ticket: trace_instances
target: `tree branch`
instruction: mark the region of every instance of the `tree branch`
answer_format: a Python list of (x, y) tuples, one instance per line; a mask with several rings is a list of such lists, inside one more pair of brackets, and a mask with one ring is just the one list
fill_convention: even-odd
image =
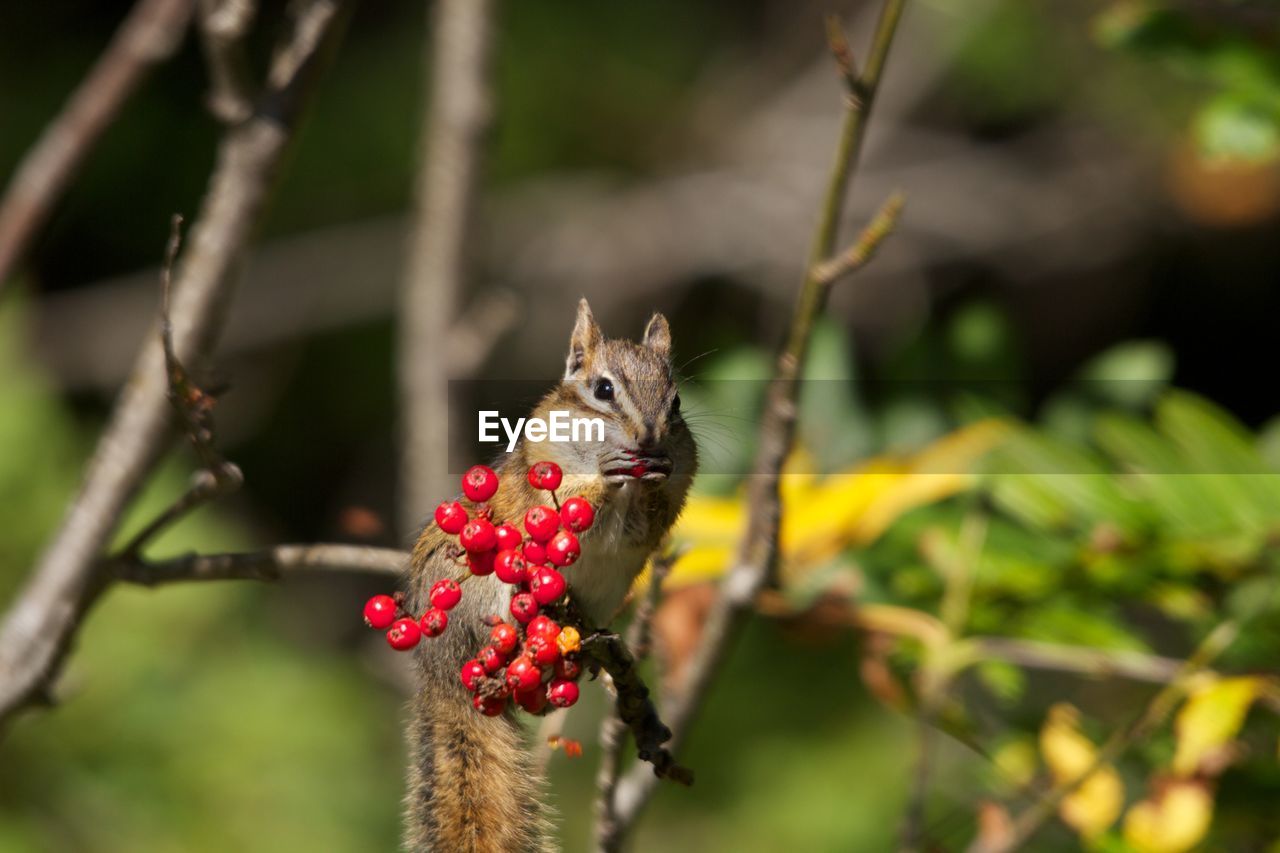
[[(602, 721), (600, 730), (601, 758), (597, 776), (598, 795), (595, 808), (597, 840), (601, 842), (615, 834), (616, 815), (613, 811), (614, 797), (620, 776), (622, 748), (628, 725), (621, 716), (619, 703), (615, 701), (614, 706), (607, 711)], [(684, 549), (679, 549), (660, 555), (652, 561), (649, 585), (634, 614), (625, 636), (625, 646), (632, 651), (637, 661), (644, 661), (650, 652), (652, 619), (661, 595), (661, 586)]]
[(620, 636), (609, 632), (598, 632), (583, 640), (582, 652), (610, 675), (616, 692), (615, 709), (618, 717), (635, 736), (638, 757), (652, 766), (652, 778), (667, 778), (685, 785), (692, 785), (693, 771), (678, 764), (664, 745), (672, 736), (672, 732), (660, 719), (647, 687), (640, 677), (635, 659)]
[(467, 245), (476, 211), (476, 189), (481, 171), (483, 142), (491, 117), (490, 66), (494, 0), (440, 0), (431, 37), (430, 97), (422, 132), (416, 206), (402, 293), (398, 334), (401, 413), (403, 424), (400, 515), (402, 533), (417, 528), (441, 494), (447, 494), (447, 464), (451, 457), (449, 439), (449, 346), (451, 330), (468, 276)]
[(252, 115), (254, 94), (250, 73), (245, 40), (256, 15), (256, 0), (196, 0), (199, 4), (198, 22), (202, 45), (210, 78), (210, 90), (207, 101), (210, 112), (225, 124), (237, 124)]
[[(0, 727), (22, 708), (47, 692), (68, 650), (82, 615), (107, 585), (96, 569), (98, 555), (117, 525), (120, 516), (163, 450), (169, 424), (163, 346), (157, 333), (145, 343), (90, 462), (80, 491), (0, 627)], [(189, 249), (183, 257), (174, 296), (173, 321), (177, 354), (187, 363), (196, 363), (210, 351), (221, 327), (237, 264), (273, 188), (299, 113), (309, 98), (328, 51), (341, 31), (348, 5), (340, 0), (308, 0), (295, 8), (292, 22), (274, 53), (266, 86), (251, 118), (223, 133), (215, 167)]]
[(185, 433), (203, 466), (194, 473), (189, 487), (181, 496), (141, 530), (124, 547), (121, 552), (127, 556), (137, 555), (146, 544), (163, 530), (204, 504), (239, 488), (243, 482), (243, 475), (238, 467), (224, 458), (215, 447), (212, 414), (217, 399), (195, 383), (177, 355), (173, 340), (172, 323), (170, 308), (172, 270), (181, 242), (181, 216), (175, 215), (171, 223), (171, 232), (161, 273), (161, 306), (159, 324), (167, 381), (167, 397), (184, 427)]
[(48, 125), (17, 168), (0, 204), (0, 292), (75, 174), (122, 107), (152, 69), (170, 57), (177, 50), (192, 14), (192, 0), (138, 0), (100, 57), (53, 121)]
[[(857, 81), (861, 97), (848, 98), (842, 132), (790, 330), (767, 391), (756, 458), (749, 478), (747, 529), (709, 617), (679, 693), (672, 697), (666, 714), (672, 733), (670, 749), (677, 752), (733, 639), (738, 635), (760, 590), (772, 580), (776, 569), (781, 510), (778, 488), (782, 467), (794, 441), (800, 375), (815, 322), (826, 301), (831, 285), (815, 277), (812, 270), (833, 254), (844, 206), (879, 81), (905, 0), (884, 0), (865, 70)], [(602, 850), (616, 849), (654, 791), (655, 778), (637, 766), (616, 787), (612, 811), (617, 817), (613, 834), (596, 834)]]
[(824, 286), (830, 286), (843, 277), (859, 270), (872, 259), (883, 240), (892, 232), (905, 203), (904, 194), (895, 192), (881, 204), (880, 208), (852, 246), (834, 257), (819, 264), (811, 270), (811, 277)]
[[(1142, 682), (1165, 684), (1177, 678), (1184, 660), (1128, 650), (1104, 650), (1088, 647), (1008, 637), (978, 635), (964, 638), (956, 642), (948, 659), (951, 674), (983, 661), (997, 660), (1029, 668), (1046, 670), (1097, 678), (1119, 677)], [(852, 605), (838, 616), (840, 623), (861, 631), (916, 640), (927, 646), (938, 646), (951, 642), (946, 626), (931, 614), (911, 608), (885, 604)], [(757, 610), (763, 615), (774, 618), (816, 618), (817, 613), (797, 611), (780, 593), (764, 590), (757, 599)]]
[(194, 554), (158, 561), (147, 561), (135, 556), (124, 555), (105, 559), (100, 565), (112, 580), (150, 586), (183, 581), (253, 580), (274, 582), (284, 574), (302, 571), (349, 571), (397, 576), (402, 573), (410, 557), (407, 552), (377, 547), (320, 543), (279, 545), (262, 551), (202, 555)]

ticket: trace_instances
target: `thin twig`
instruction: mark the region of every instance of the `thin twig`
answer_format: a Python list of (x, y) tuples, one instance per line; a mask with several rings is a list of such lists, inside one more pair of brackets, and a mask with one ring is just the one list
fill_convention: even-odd
[[(939, 714), (948, 691), (959, 671), (948, 662), (948, 654), (955, 642), (935, 642), (927, 645), (915, 679), (919, 698), (916, 725), (916, 762), (907, 807), (904, 811), (899, 836), (899, 849), (905, 853), (921, 849), (926, 844), (925, 825), (930, 778), (934, 761)], [(967, 515), (961, 529), (959, 551), (944, 560), (934, 560), (936, 569), (943, 578), (944, 589), (940, 606), (941, 622), (947, 637), (960, 638), (968, 619), (972, 589), (986, 536), (988, 524), (985, 515), (972, 513)]]
[(138, 0), (103, 52), (56, 118), (48, 125), (17, 168), (0, 203), (0, 291), (84, 161), (130, 97), (152, 69), (170, 57), (177, 50), (192, 14), (193, 0)]
[[(99, 442), (79, 492), (32, 574), (0, 624), (0, 727), (25, 706), (48, 693), (83, 616), (109, 582), (96, 569), (99, 556), (125, 508), (155, 464), (165, 446), (169, 422), (163, 347), (158, 334), (148, 338)], [(173, 321), (176, 350), (184, 363), (196, 363), (208, 353), (218, 335), (239, 260), (264, 209), (297, 122), (351, 6), (344, 0), (307, 0), (293, 7), (291, 21), (273, 55), (266, 86), (251, 118), (227, 130), (221, 139), (215, 169), (174, 289)]]
[(403, 431), (399, 522), (403, 533), (417, 528), (440, 494), (447, 493), (447, 465), (452, 456), (449, 435), (449, 349), (451, 331), (468, 277), (467, 249), (476, 210), (476, 192), (482, 167), (483, 143), (491, 117), (490, 69), (494, 0), (443, 0), (436, 4), (437, 18), (431, 32), (428, 109), (424, 112), (415, 207), (399, 313), (398, 363)]
[(171, 231), (161, 272), (161, 305), (159, 323), (168, 385), (167, 396), (184, 427), (185, 432), (203, 466), (194, 473), (186, 491), (129, 540), (121, 551), (122, 556), (131, 557), (137, 555), (145, 545), (161, 532), (202, 505), (239, 488), (243, 483), (243, 475), (238, 467), (224, 458), (215, 448), (212, 412), (217, 399), (194, 382), (178, 356), (174, 344), (170, 309), (173, 266), (180, 248), (182, 216), (176, 214), (171, 220)]
[(824, 286), (832, 285), (841, 278), (862, 268), (872, 259), (883, 240), (892, 232), (905, 203), (905, 196), (900, 192), (894, 192), (884, 202), (852, 246), (835, 257), (819, 264), (812, 270), (811, 276)]
[(103, 560), (104, 571), (114, 580), (149, 586), (186, 581), (253, 580), (276, 581), (284, 574), (301, 571), (347, 571), (395, 576), (402, 573), (409, 560), (408, 552), (391, 549), (340, 544), (317, 543), (279, 545), (262, 551), (213, 554), (192, 554), (159, 561), (149, 561), (125, 555)]
[[(1119, 678), (1164, 685), (1177, 677), (1184, 662), (1179, 659), (1128, 650), (1109, 650), (1009, 637), (973, 636), (952, 642), (944, 624), (931, 614), (911, 608), (885, 604), (852, 605), (838, 616), (841, 624), (867, 632), (914, 639), (927, 646), (951, 644), (948, 665), (952, 674), (985, 661), (1001, 661), (1029, 668), (1074, 674), (1092, 678)], [(757, 612), (772, 618), (816, 618), (816, 614), (798, 610), (780, 593), (764, 590), (757, 599)], [(1219, 673), (1207, 672), (1210, 677)]]
[[(870, 110), (905, 0), (884, 0), (866, 67), (859, 79), (860, 98), (848, 98), (841, 135), (803, 281), (786, 340), (767, 391), (756, 456), (748, 479), (748, 527), (706, 624), (678, 694), (672, 697), (665, 714), (672, 733), (669, 749), (678, 751), (732, 640), (740, 633), (757, 595), (776, 573), (781, 508), (778, 488), (781, 471), (794, 439), (800, 373), (815, 323), (827, 299), (831, 285), (814, 277), (812, 270), (832, 255)], [(655, 779), (640, 766), (629, 771), (616, 787), (612, 812), (617, 817), (612, 834), (596, 833), (601, 849), (617, 849), (655, 789)]]
[[(613, 837), (616, 816), (613, 812), (614, 795), (620, 777), (622, 748), (627, 726), (621, 717), (616, 703), (603, 717), (600, 729), (601, 758), (597, 774), (596, 826), (598, 839)], [(651, 645), (652, 619), (661, 595), (661, 588), (672, 568), (685, 549), (677, 548), (660, 555), (652, 561), (649, 584), (636, 609), (625, 636), (626, 644), (640, 663), (648, 657)]]
[(855, 60), (845, 32), (843, 24), (838, 15), (827, 15), (825, 22), (829, 49), (840, 73), (844, 79), (849, 96), (860, 99), (860, 82)]

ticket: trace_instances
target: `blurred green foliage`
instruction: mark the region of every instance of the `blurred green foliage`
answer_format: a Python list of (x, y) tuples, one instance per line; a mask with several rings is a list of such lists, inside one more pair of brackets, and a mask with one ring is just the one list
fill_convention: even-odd
[[(870, 548), (820, 568), (824, 584), (858, 576), (860, 599), (939, 610), (945, 585), (932, 556), (961, 549), (964, 522), (980, 513), (988, 522), (965, 628), (972, 632), (1182, 655), (1219, 619), (1261, 596), (1275, 571), (1264, 561), (1278, 505), (1274, 479), (1250, 473), (1280, 471), (1280, 420), (1251, 432), (1203, 399), (1172, 388), (1174, 356), (1162, 341), (1132, 341), (1099, 356), (1047, 400), (1032, 383), (1023, 333), (995, 301), (980, 298), (939, 310), (895, 351), (863, 364), (838, 323), (824, 323), (814, 340), (800, 438), (826, 472), (879, 452), (906, 452), (984, 416), (1028, 417), (976, 491), (906, 515)], [(70, 662), (64, 707), (23, 717), (0, 745), (0, 851), (393, 850), (398, 836), (402, 697), (364, 654), (356, 607), (367, 587), (334, 579), (320, 589), (301, 579), (275, 587), (246, 584), (115, 590), (93, 614)], [(894, 843), (906, 794), (914, 721), (880, 708), (857, 676), (862, 647), (849, 636), (812, 638), (773, 623), (753, 624), (718, 682), (687, 755), (701, 782), (691, 791), (662, 788), (635, 844), (639, 850), (885, 849)], [(696, 74), (722, 58), (725, 44), (753, 58), (761, 5), (664, 1), (595, 7), (555, 0), (505, 7), (498, 72), (501, 105), (488, 178), (498, 185), (572, 168), (632, 177), (666, 167)], [(941, 83), (942, 114), (978, 134), (1031, 123), (1077, 96), (1080, 67), (1118, 60), (1169, 70), (1168, 77), (1192, 83), (1189, 125), (1208, 156), (1274, 161), (1280, 144), (1280, 84), (1272, 17), (1256, 26), (1258, 2), (1111, 2), (1095, 22), (1091, 53), (1080, 52), (1078, 9), (1006, 0), (971, 18), (966, 5), (934, 0), (964, 21), (955, 69)], [(250, 474), (244, 498), (207, 508), (156, 542), (153, 554), (249, 547), (289, 534), (331, 533), (331, 466), (362, 468), (393, 422), (389, 328), (382, 324), (306, 342), (289, 393), (258, 434), (230, 453)], [(268, 236), (403, 210), (411, 191), (421, 86), (424, 4), (364, 4), (296, 149), (265, 228)], [(198, 102), (205, 78), (193, 43), (141, 92), (94, 154), (35, 252), (41, 286), (56, 290), (153, 262), (170, 212), (195, 210), (211, 162), (215, 129)], [(0, 308), (0, 602), (12, 596), (65, 509), (97, 432), (101, 405), (68, 398), (39, 372), (23, 345), (25, 307), (9, 298)], [(1055, 677), (987, 662), (959, 686), (965, 702), (947, 709), (946, 725), (999, 760), (989, 764), (953, 743), (943, 744), (928, 814), (930, 837), (955, 850), (972, 837), (975, 792), (1011, 793), (1037, 767), (1033, 735), (1049, 702), (1068, 694), (1089, 712), (1088, 730), (1098, 738), (1150, 695), (1142, 686)], [(78, 80), (124, 5), (53, 2), (0, 28), (0, 164), (13, 164)], [(693, 367), (701, 380), (684, 393), (710, 467), (730, 476), (702, 480), (699, 489), (728, 495), (749, 463), (768, 348), (743, 343)], [(1279, 785), (1274, 718), (1249, 720), (1244, 761), (1220, 777), (1212, 845), (1255, 850), (1280, 835), (1271, 811)], [(567, 732), (588, 746), (583, 761), (551, 760), (566, 850), (588, 846), (599, 695), (591, 691)], [(1222, 662), (1232, 668), (1274, 667), (1280, 644), (1274, 618), (1252, 626)], [(179, 492), (191, 467), (179, 450), (132, 509), (123, 536)], [(1133, 792), (1174, 753), (1168, 732), (1141, 746), (1121, 769)], [(745, 336), (742, 328), (704, 323), (686, 352)], [(1136, 98), (1183, 106), (1184, 90), (1137, 88)], [(916, 650), (904, 649), (890, 661), (905, 681), (920, 663)], [(1043, 839), (1044, 850), (1077, 846), (1060, 830)]]
[(1151, 0), (1116, 0), (1095, 19), (1094, 31), (1097, 41), (1105, 47), (1156, 62), (1207, 91), (1208, 96), (1194, 119), (1195, 138), (1205, 156), (1212, 158), (1238, 159), (1248, 162), (1268, 162), (1280, 157), (1280, 56), (1275, 49), (1280, 23), (1267, 3), (1235, 2), (1188, 4)]

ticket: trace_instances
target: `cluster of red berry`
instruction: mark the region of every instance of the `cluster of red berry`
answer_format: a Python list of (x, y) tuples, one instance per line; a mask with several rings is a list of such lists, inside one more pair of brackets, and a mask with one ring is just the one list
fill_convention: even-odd
[(461, 478), (465, 498), (477, 505), (472, 516), (459, 501), (445, 501), (435, 511), (435, 523), (444, 532), (458, 537), (460, 556), (470, 573), (436, 581), (429, 590), (430, 608), (417, 619), (405, 611), (402, 596), (377, 595), (367, 601), (363, 615), (368, 626), (386, 630), (388, 643), (397, 650), (411, 650), (424, 636), (437, 637), (448, 628), (449, 612), (462, 600), (462, 585), (469, 577), (492, 575), (513, 587), (509, 608), (514, 625), (493, 614), (485, 620), (491, 627), (489, 643), (461, 669), (461, 681), (474, 695), (475, 708), (488, 716), (502, 713), (510, 699), (529, 713), (542, 713), (548, 705), (567, 708), (578, 700), (580, 632), (573, 625), (562, 626), (540, 610), (547, 607), (558, 611), (566, 599), (567, 583), (560, 570), (576, 562), (582, 551), (577, 535), (591, 527), (596, 512), (590, 502), (576, 495), (561, 502), (556, 493), (562, 481), (562, 471), (553, 461), (536, 462), (527, 475), (530, 486), (550, 493), (554, 506), (536, 505), (523, 518), (524, 534), (512, 523), (493, 521), (489, 500), (498, 492), (498, 475), (487, 466), (473, 466)]

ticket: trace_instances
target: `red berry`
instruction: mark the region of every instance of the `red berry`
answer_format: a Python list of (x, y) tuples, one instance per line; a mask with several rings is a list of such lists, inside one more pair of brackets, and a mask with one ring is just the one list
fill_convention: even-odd
[(506, 683), (514, 690), (530, 690), (541, 682), (541, 671), (532, 658), (526, 655), (522, 655), (514, 660), (506, 669)]
[(574, 681), (561, 679), (553, 679), (548, 686), (547, 695), (549, 702), (557, 708), (566, 708), (575, 704), (579, 697), (579, 687)]
[(400, 651), (411, 649), (419, 643), (421, 636), (421, 631), (417, 622), (410, 618), (400, 618), (393, 623), (387, 633), (387, 640), (391, 647)]
[(434, 606), (422, 616), (419, 623), (422, 633), (428, 637), (436, 637), (443, 633), (448, 624), (448, 615), (444, 610)]
[(523, 544), (522, 553), (526, 562), (527, 566), (533, 566), (540, 565), (546, 562), (546, 550), (544, 545), (537, 542), (530, 541)]
[(505, 710), (507, 703), (507, 697), (503, 696), (497, 696), (485, 698), (477, 694), (473, 699), (473, 704), (476, 709), (486, 716), (496, 716), (501, 714)]
[(560, 653), (554, 641), (550, 641), (541, 636), (529, 637), (527, 644), (527, 652), (539, 666), (547, 667), (554, 665), (560, 657)]
[(490, 634), (490, 643), (500, 652), (505, 655), (509, 654), (514, 651), (519, 641), (518, 631), (511, 625), (504, 622), (493, 627)]
[(539, 607), (533, 596), (529, 593), (518, 593), (511, 598), (510, 609), (512, 615), (519, 623), (526, 624), (538, 614)]
[(470, 553), (491, 551), (496, 546), (497, 540), (496, 531), (493, 525), (487, 519), (477, 518), (470, 521), (464, 526), (459, 537), (460, 544)]
[(553, 671), (555, 678), (564, 680), (575, 681), (581, 676), (583, 670), (581, 664), (577, 661), (569, 658), (561, 657), (555, 664)]
[(524, 538), (518, 528), (509, 523), (502, 523), (495, 528), (496, 540), (497, 538), (496, 550), (515, 549), (519, 549)]
[(581, 547), (576, 535), (569, 531), (565, 530), (556, 533), (547, 546), (548, 558), (555, 566), (566, 567), (576, 562), (581, 553)]
[(449, 610), (458, 604), (462, 596), (462, 591), (458, 582), (450, 577), (435, 582), (430, 589), (429, 599), (433, 607), (443, 610)]
[(526, 514), (524, 520), (524, 525), (529, 535), (535, 542), (544, 543), (551, 539), (559, 527), (559, 517), (553, 509), (543, 505), (532, 507)]
[(506, 656), (493, 646), (486, 646), (478, 653), (477, 658), (486, 673), (490, 675), (494, 674), (504, 666), (506, 662)]
[(517, 704), (526, 711), (532, 714), (542, 713), (547, 704), (546, 691), (540, 684), (527, 691), (516, 691), (512, 697)]
[(462, 504), (456, 501), (444, 501), (435, 510), (435, 520), (440, 529), (449, 534), (456, 535), (463, 529), (468, 520), (468, 515)]
[(577, 533), (582, 532), (590, 528), (594, 520), (595, 512), (590, 502), (583, 498), (575, 496), (569, 498), (561, 505), (560, 514), (564, 529)]
[(552, 492), (560, 486), (562, 479), (562, 471), (559, 465), (550, 461), (541, 461), (533, 465), (528, 472), (528, 482), (533, 488)]
[(462, 477), (462, 488), (467, 498), (478, 503), (487, 501), (496, 493), (499, 484), (497, 475), (491, 468), (481, 465), (476, 465), (469, 469)]
[(366, 602), (363, 613), (365, 623), (373, 628), (385, 630), (395, 621), (397, 608), (394, 598), (388, 595), (376, 595)]
[(483, 552), (467, 553), (467, 560), (468, 568), (473, 575), (480, 576), (485, 576), (494, 572), (494, 566), (495, 554), (492, 550)]
[(477, 659), (471, 659), (463, 665), (460, 673), (462, 682), (468, 691), (474, 692), (479, 688), (480, 682), (487, 674), (483, 665)]
[(638, 479), (643, 477), (647, 472), (646, 467), (642, 464), (636, 464), (631, 470), (630, 475), (633, 477)]
[(541, 605), (551, 604), (561, 599), (566, 591), (566, 582), (564, 576), (556, 569), (546, 566), (542, 566), (537, 569), (530, 579), (530, 590), (536, 601)]
[(527, 569), (524, 559), (519, 552), (513, 549), (499, 550), (494, 560), (494, 570), (499, 580), (509, 584), (518, 584), (524, 582), (527, 578)]
[(532, 619), (528, 624), (526, 628), (526, 635), (531, 638), (538, 637), (545, 639), (550, 642), (554, 643), (560, 632), (560, 626), (552, 620), (544, 615), (540, 615)]

